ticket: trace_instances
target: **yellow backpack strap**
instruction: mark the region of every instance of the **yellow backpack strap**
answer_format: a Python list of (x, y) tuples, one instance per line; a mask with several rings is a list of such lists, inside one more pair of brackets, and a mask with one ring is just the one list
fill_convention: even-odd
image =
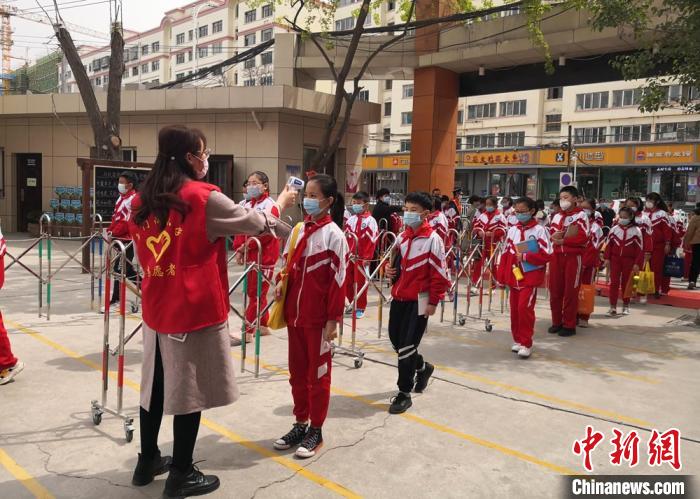
[(287, 256), (287, 265), (288, 265), (295, 250), (299, 234), (301, 229), (303, 225), (303, 222), (299, 222), (294, 228), (292, 232), (290, 244)]

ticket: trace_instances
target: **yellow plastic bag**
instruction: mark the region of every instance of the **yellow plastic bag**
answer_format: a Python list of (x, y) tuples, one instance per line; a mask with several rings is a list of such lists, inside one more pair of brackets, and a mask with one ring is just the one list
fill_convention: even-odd
[(655, 285), (655, 281), (654, 274), (650, 268), (650, 264), (647, 262), (644, 268), (644, 270), (639, 273), (639, 279), (637, 285), (637, 292), (642, 295), (654, 294), (656, 290)]
[(294, 252), (300, 230), (303, 224), (299, 222), (295, 227), (292, 232), (289, 250), (288, 251), (286, 264), (281, 274), (282, 290), (280, 299), (275, 301), (271, 307), (268, 322), (268, 328), (272, 330), (277, 330), (285, 328), (287, 325), (284, 315), (284, 308), (287, 290), (288, 276), (288, 270), (286, 267), (289, 263)]

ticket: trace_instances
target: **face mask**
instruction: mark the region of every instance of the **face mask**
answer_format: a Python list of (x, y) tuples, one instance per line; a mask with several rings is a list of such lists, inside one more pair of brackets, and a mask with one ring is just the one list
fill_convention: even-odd
[(355, 214), (359, 214), (363, 212), (364, 210), (364, 206), (362, 205), (354, 204), (352, 205), (351, 206), (351, 211)]
[(390, 196), (387, 195), (381, 198), (381, 200), (385, 203), (389, 204), (390, 200), (391, 200)]
[(320, 205), (320, 200), (311, 198), (306, 197), (308, 198), (304, 198), (303, 203), (304, 210), (311, 216), (316, 216), (322, 212)]
[(630, 224), (631, 220), (630, 219), (626, 219), (620, 218), (619, 220), (619, 224), (625, 226), (629, 224)]
[(495, 207), (491, 206), (487, 206), (486, 209), (487, 212), (490, 213), (494, 212), (495, 211)]
[(645, 205), (647, 209), (653, 209), (655, 206), (654, 202), (650, 201), (646, 201)]
[(121, 194), (125, 194), (129, 191), (128, 190), (125, 184), (118, 183), (118, 190)]
[(523, 224), (527, 223), (531, 220), (532, 216), (530, 213), (516, 213), (516, 217), (519, 222)]
[(593, 213), (592, 210), (588, 209), (585, 209), (583, 210), (586, 215), (590, 217), (592, 214)]
[(263, 190), (262, 186), (258, 185), (251, 185), (247, 187), (247, 193), (250, 199), (251, 198), (256, 199), (262, 195), (263, 194)]
[(601, 204), (600, 207), (604, 209), (608, 207), (609, 206), (605, 203)]
[(636, 207), (630, 207), (630, 208), (635, 214), (638, 210), (638, 208)]
[(405, 212), (403, 218), (404, 224), (414, 229), (420, 226), (422, 222), (421, 215), (415, 212)]
[(572, 204), (570, 201), (566, 200), (561, 200), (560, 203), (560, 207), (563, 211), (567, 211), (570, 207), (571, 209)]
[(201, 171), (197, 171), (196, 174), (197, 179), (200, 180), (206, 177), (209, 168), (208, 157), (207, 159), (203, 160), (203, 168)]

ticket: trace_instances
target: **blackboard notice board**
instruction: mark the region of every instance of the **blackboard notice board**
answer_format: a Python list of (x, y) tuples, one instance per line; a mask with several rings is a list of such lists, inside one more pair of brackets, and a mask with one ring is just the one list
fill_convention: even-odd
[(136, 175), (137, 179), (136, 188), (140, 185), (149, 173), (151, 169), (143, 168), (131, 168), (117, 167), (94, 165), (94, 185), (93, 214), (96, 213), (102, 216), (103, 221), (110, 221), (113, 214), (115, 205), (119, 195), (117, 186), (121, 172), (129, 171)]

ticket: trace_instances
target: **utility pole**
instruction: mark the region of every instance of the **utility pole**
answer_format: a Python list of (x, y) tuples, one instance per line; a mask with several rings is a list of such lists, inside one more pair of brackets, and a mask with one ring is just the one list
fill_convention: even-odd
[(572, 145), (572, 126), (570, 123), (568, 126), (567, 154), (567, 170), (571, 170), (571, 159), (573, 146)]

